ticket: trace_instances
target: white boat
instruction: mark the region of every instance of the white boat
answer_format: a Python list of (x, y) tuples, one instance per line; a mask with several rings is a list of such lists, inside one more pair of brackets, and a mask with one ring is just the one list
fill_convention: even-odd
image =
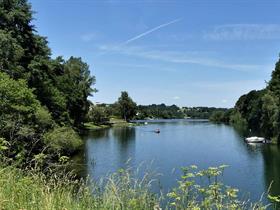
[(254, 137), (249, 137), (245, 138), (245, 141), (249, 143), (265, 143), (265, 138), (261, 137), (253, 136)]

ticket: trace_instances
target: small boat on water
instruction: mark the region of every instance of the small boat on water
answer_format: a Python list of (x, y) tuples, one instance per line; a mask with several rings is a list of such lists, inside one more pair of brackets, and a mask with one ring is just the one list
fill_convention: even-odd
[(266, 139), (262, 137), (252, 136), (254, 137), (249, 137), (245, 138), (245, 141), (248, 143), (266, 143)]
[(156, 133), (160, 133), (160, 131), (161, 130), (157, 129), (153, 131)]

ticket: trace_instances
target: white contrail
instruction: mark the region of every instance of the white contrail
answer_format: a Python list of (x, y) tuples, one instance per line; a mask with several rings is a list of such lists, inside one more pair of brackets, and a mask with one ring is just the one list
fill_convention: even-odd
[(172, 21), (162, 24), (149, 30), (134, 37), (130, 39), (129, 39), (121, 44), (121, 45), (125, 45), (130, 43), (143, 37), (151, 33), (167, 26), (177, 22), (181, 21), (181, 17), (180, 19), (176, 19)]
[(143, 37), (149, 34), (162, 28), (167, 27), (167, 26), (180, 21), (183, 19), (181, 18), (177, 18), (179, 19), (176, 19), (172, 21), (162, 24), (151, 29), (138, 35), (123, 42), (110, 48), (110, 49), (105, 50), (105, 52), (103, 52), (97, 55), (97, 56), (101, 56), (108, 53), (108, 51), (113, 51), (118, 49), (118, 48), (126, 45)]

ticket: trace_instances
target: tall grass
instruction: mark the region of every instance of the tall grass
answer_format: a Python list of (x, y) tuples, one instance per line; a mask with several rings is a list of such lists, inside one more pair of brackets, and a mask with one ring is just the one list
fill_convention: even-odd
[(122, 170), (109, 176), (100, 183), (90, 183), (90, 184), (83, 180), (77, 181), (79, 180), (72, 179), (70, 174), (46, 176), (42, 173), (37, 171), (24, 171), (11, 167), (5, 167), (0, 170), (0, 209), (5, 209), (9, 210), (20, 209), (41, 210), (48, 209), (74, 209), (72, 210), (84, 209), (153, 209), (157, 202), (156, 196), (149, 191), (151, 182), (147, 178), (143, 177), (141, 180), (132, 178), (130, 172), (127, 170)]
[(75, 210), (84, 209), (98, 209), (103, 210), (107, 209), (126, 210), (142, 210), (151, 209), (153, 210), (166, 209), (266, 209), (274, 206), (265, 206), (261, 201), (254, 203), (247, 201), (238, 200), (238, 190), (224, 185), (219, 179), (223, 172), (224, 167), (209, 168), (205, 170), (198, 171), (195, 166), (187, 168), (183, 168), (183, 173), (181, 178), (178, 182), (178, 186), (173, 189), (167, 194), (163, 196), (167, 204), (161, 207), (159, 196), (151, 192), (151, 186), (152, 180), (149, 174), (145, 174), (141, 179), (134, 178), (130, 170), (121, 169), (116, 173), (110, 175), (101, 182), (95, 183), (88, 183), (88, 181), (72, 179), (70, 174), (59, 175), (55, 174), (47, 176), (38, 171), (32, 170), (30, 171), (17, 169), (13, 167), (2, 167), (0, 170), (0, 209), (11, 210), (18, 209), (43, 210), (56, 209), (65, 210), (71, 209)]

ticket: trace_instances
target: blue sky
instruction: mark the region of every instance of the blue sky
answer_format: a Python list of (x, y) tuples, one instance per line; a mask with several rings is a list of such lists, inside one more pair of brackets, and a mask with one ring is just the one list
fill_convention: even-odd
[(54, 57), (61, 55), (67, 58), (72, 55), (82, 57), (90, 66), (92, 74), (96, 76), (96, 87), (99, 91), (91, 97), (91, 101), (111, 103), (117, 100), (121, 91), (126, 90), (138, 104), (148, 104), (157, 103), (176, 104), (180, 106), (202, 106), (233, 107), (239, 96), (253, 89), (261, 89), (269, 79), (280, 50), (280, 1), (236, 0), (192, 0), (170, 1), (164, 0), (150, 1), (110, 0), (106, 1), (74, 0), (31, 0), (32, 8), (36, 11), (34, 23), (39, 33), (47, 37)]

